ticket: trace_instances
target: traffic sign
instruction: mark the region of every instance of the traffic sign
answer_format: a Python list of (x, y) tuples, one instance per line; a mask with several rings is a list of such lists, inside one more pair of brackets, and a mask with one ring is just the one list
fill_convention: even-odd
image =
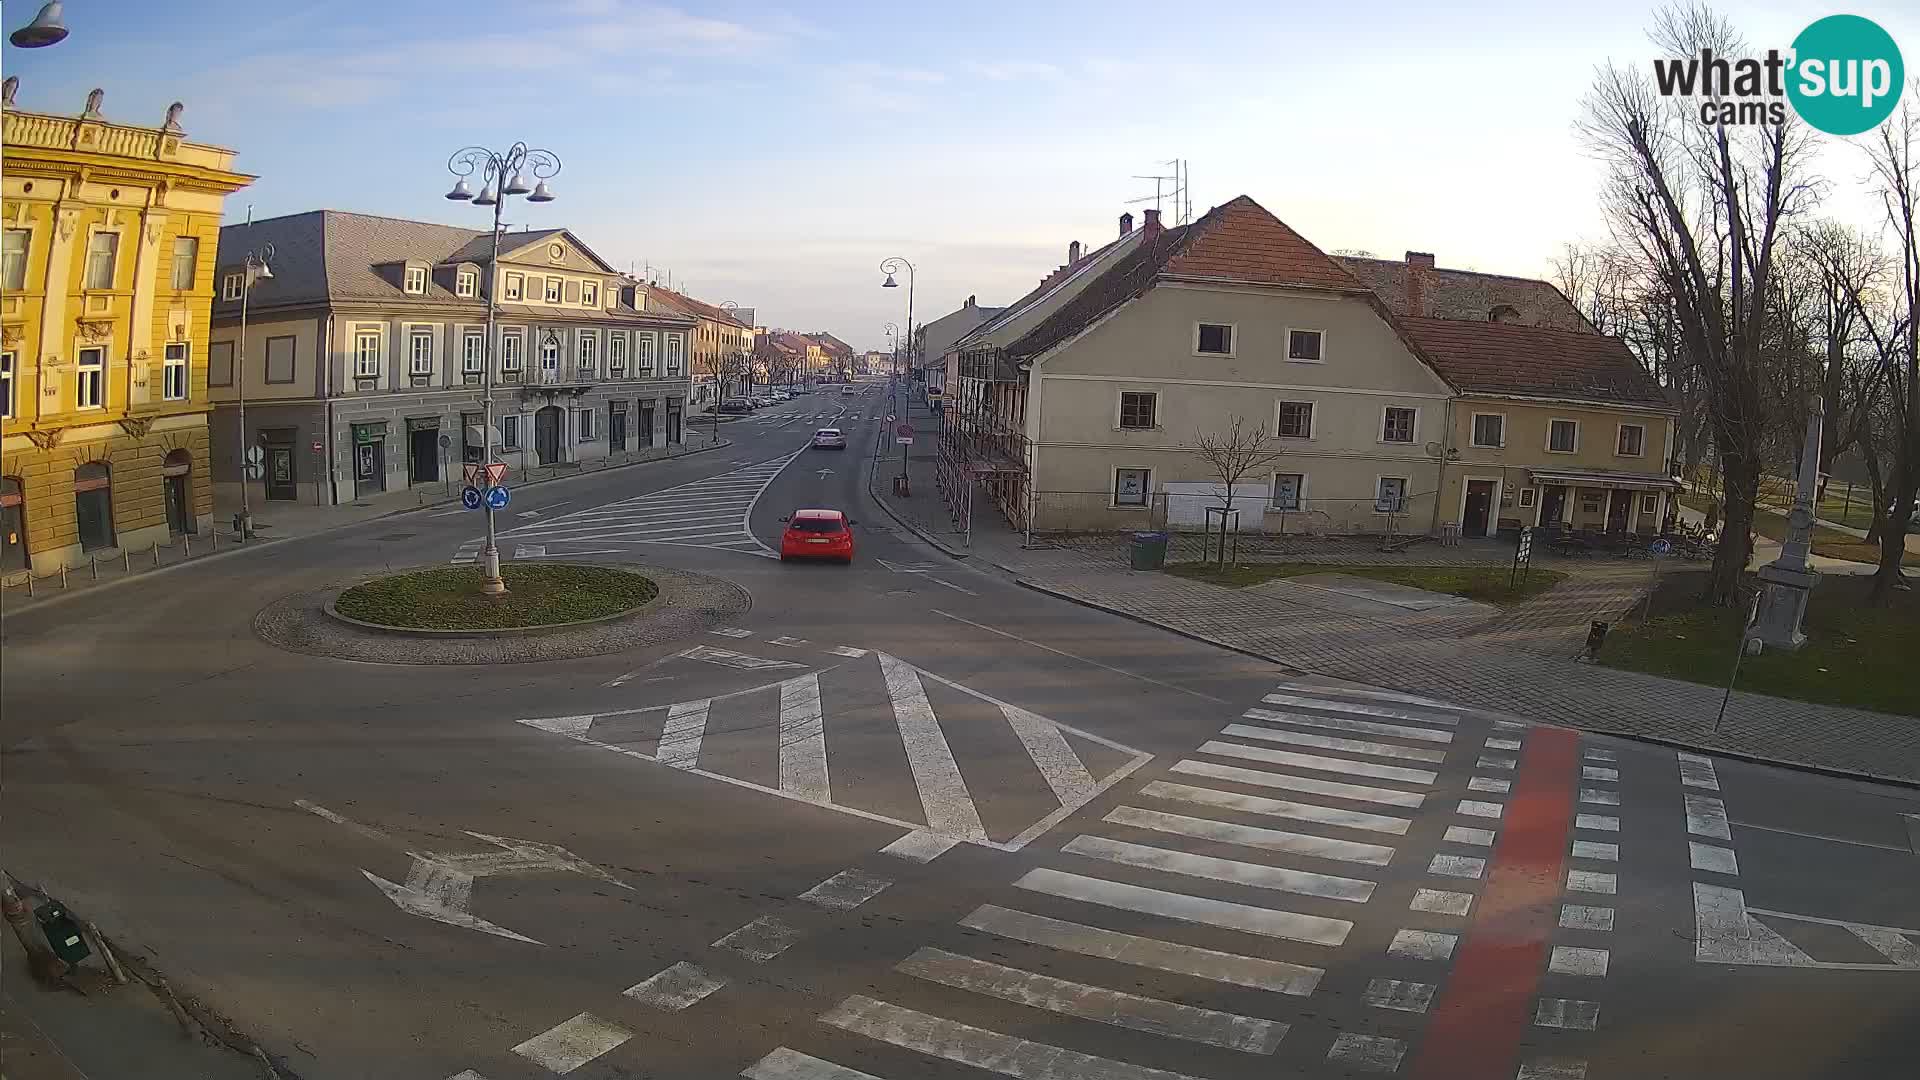
[(464, 465), (463, 477), (465, 485), (469, 487), (481, 487), (485, 469), (480, 463), (468, 463)]
[(509, 467), (504, 463), (494, 462), (485, 465), (485, 477), (488, 488), (498, 487)]
[(499, 486), (488, 488), (486, 495), (486, 502), (489, 508), (497, 511), (505, 508), (509, 501), (509, 492), (507, 488)]
[(888, 414), (886, 418), (886, 422), (890, 424), (896, 422), (896, 416), (892, 414)]
[(912, 445), (914, 441), (913, 437), (909, 435), (901, 435), (896, 438), (897, 444), (903, 446)]
[(250, 462), (245, 467), (245, 472), (247, 479), (254, 480), (261, 479), (264, 475), (264, 468), (259, 462)]
[(901, 437), (910, 439), (914, 434), (914, 430), (910, 422), (901, 422), (896, 428), (896, 434)]
[(483, 503), (483, 497), (481, 491), (475, 487), (470, 485), (463, 488), (461, 495), (462, 506), (468, 510), (479, 510)]
[(250, 446), (245, 455), (245, 460), (250, 464), (257, 465), (263, 461), (264, 457), (264, 453), (260, 446)]
[(315, 454), (324, 454), (324, 449), (323, 441), (318, 440), (314, 440), (311, 444), (311, 452)]
[(1664, 557), (1670, 554), (1672, 550), (1672, 542), (1662, 538), (1653, 541), (1649, 546), (1649, 553), (1656, 557)]

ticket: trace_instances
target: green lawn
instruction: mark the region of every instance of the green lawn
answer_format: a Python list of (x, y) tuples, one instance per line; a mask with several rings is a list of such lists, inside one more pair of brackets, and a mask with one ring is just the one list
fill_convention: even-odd
[[(1812, 594), (1804, 628), (1810, 642), (1798, 652), (1771, 651), (1742, 660), (1738, 684), (1740, 689), (1800, 700), (1920, 716), (1920, 681), (1913, 677), (1914, 660), (1920, 656), (1920, 591), (1895, 592), (1889, 608), (1868, 608), (1869, 577), (1822, 577)], [(1652, 618), (1641, 623), (1639, 611), (1609, 636), (1599, 658), (1604, 665), (1715, 685), (1725, 685), (1748, 608), (1701, 608), (1695, 601), (1704, 584), (1704, 571), (1689, 571), (1663, 575), (1652, 603)]]
[(1508, 567), (1441, 567), (1382, 565), (1353, 566), (1299, 563), (1268, 563), (1219, 566), (1209, 563), (1180, 563), (1167, 566), (1166, 573), (1239, 589), (1274, 579), (1326, 573), (1337, 573), (1386, 581), (1503, 606), (1514, 605), (1548, 590), (1568, 576), (1561, 572), (1534, 568), (1518, 587), (1508, 587), (1509, 571)]
[[(1864, 563), (1877, 564), (1880, 557), (1879, 545), (1867, 543), (1859, 537), (1816, 523), (1813, 535), (1813, 553), (1826, 557)], [(1785, 535), (1786, 523), (1784, 513), (1759, 505), (1755, 511), (1754, 529), (1759, 535), (1778, 541)], [(1704, 495), (1688, 492), (1679, 496), (1683, 505), (1704, 513), (1714, 501)], [(1920, 567), (1920, 555), (1910, 551), (1903, 556), (1902, 565)]]
[(482, 579), (478, 566), (453, 567), (380, 578), (352, 587), (341, 594), (334, 605), (337, 611), (351, 618), (384, 625), (426, 629), (498, 629), (556, 624), (609, 616), (638, 606), (656, 597), (658, 589), (652, 580), (637, 574), (595, 566), (529, 563), (505, 565), (501, 571), (509, 592), (502, 598), (488, 598), (479, 591)]

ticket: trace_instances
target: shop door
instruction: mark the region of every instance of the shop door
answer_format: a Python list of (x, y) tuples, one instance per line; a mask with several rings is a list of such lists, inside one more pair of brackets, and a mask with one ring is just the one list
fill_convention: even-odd
[(380, 439), (355, 440), (355, 476), (354, 493), (356, 498), (385, 491), (384, 440)]
[(27, 569), (24, 502), (21, 480), (13, 477), (0, 478), (0, 571), (11, 572)]
[(1553, 526), (1565, 520), (1564, 510), (1567, 488), (1558, 486), (1544, 488), (1539, 522), (1544, 526)]
[(267, 467), (265, 492), (267, 500), (282, 501), (297, 501), (298, 497), (295, 453), (291, 445), (279, 444), (266, 446)]
[(163, 476), (165, 512), (170, 534), (176, 536), (194, 532), (194, 519), (192, 511), (189, 477), (183, 474)]
[(667, 405), (667, 444), (679, 444), (682, 440), (682, 420), (680, 404), (670, 400)]
[(611, 449), (617, 452), (626, 450), (627, 433), (627, 414), (623, 411), (614, 411), (610, 414), (609, 429), (609, 436)]
[(1630, 491), (1613, 491), (1610, 496), (1607, 521), (1607, 532), (1626, 532), (1628, 525), (1628, 521), (1634, 501), (1634, 493)]
[(565, 427), (565, 414), (558, 406), (546, 406), (535, 414), (535, 446), (540, 465), (551, 465), (562, 460), (562, 440)]
[(1463, 535), (1470, 537), (1483, 537), (1488, 535), (1494, 485), (1493, 481), (1469, 480), (1467, 489), (1463, 525)]
[(653, 436), (654, 430), (654, 407), (652, 402), (643, 402), (639, 408), (638, 437), (638, 442), (641, 447), (651, 447), (654, 442)]
[(410, 483), (415, 484), (433, 483), (439, 481), (439, 461), (438, 430), (433, 428), (417, 428), (409, 432), (410, 462)]

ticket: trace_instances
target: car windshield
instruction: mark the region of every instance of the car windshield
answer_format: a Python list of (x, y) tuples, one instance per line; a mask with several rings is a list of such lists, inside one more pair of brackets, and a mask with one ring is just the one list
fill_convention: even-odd
[(791, 523), (792, 530), (798, 532), (830, 534), (842, 532), (840, 519), (818, 518), (796, 518)]
[(827, 428), (817, 430), (816, 435), (820, 436), (837, 437), (841, 435), (840, 429)]

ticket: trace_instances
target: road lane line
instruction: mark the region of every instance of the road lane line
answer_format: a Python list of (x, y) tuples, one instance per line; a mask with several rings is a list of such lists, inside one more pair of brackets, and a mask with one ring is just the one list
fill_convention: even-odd
[(779, 785), (782, 790), (807, 801), (831, 803), (831, 794), (818, 673), (812, 673), (780, 683)]
[(1412, 1080), (1511, 1075), (1519, 1055), (1519, 1044), (1529, 1022), (1528, 1008), (1542, 977), (1554, 911), (1571, 840), (1580, 735), (1567, 729), (1541, 727), (1532, 729), (1515, 775), (1510, 806), (1476, 909), (1408, 1073)]
[(1195, 752), (1234, 757), (1319, 771), (1397, 781), (1413, 784), (1431, 785), (1437, 774), (1431, 771), (1381, 765), (1371, 763), (1213, 741), (1208, 741)]
[(1246, 813), (1285, 818), (1358, 830), (1405, 835), (1412, 823), (1409, 819), (1241, 794), (1164, 781), (1155, 781), (1145, 786), (1139, 793), (1145, 797), (1173, 800)]
[(781, 1046), (739, 1074), (747, 1080), (884, 1080), (875, 1075), (842, 1066)]
[(1387, 866), (1395, 853), (1392, 847), (1229, 823), (1127, 806), (1121, 806), (1108, 813), (1103, 820), (1115, 824), (1188, 837), (1311, 857), (1376, 866)]
[(618, 1047), (633, 1037), (630, 1031), (583, 1011), (570, 1019), (512, 1048), (512, 1052), (558, 1074), (566, 1074)]
[[(294, 805), (333, 823), (340, 825), (365, 838), (382, 843), (389, 843), (390, 839), (385, 833), (372, 827), (351, 820), (315, 803), (303, 799), (295, 801)], [(587, 718), (590, 725), (591, 716)]]
[(1441, 729), (1416, 728), (1408, 726), (1338, 717), (1321, 716), (1302, 713), (1250, 708), (1242, 715), (1246, 718), (1298, 726), (1309, 726), (1362, 734), (1371, 734), (1444, 744), (1453, 742), (1453, 732)]
[(1339, 687), (1286, 683), (1281, 688), (1304, 694), (1328, 694), (1367, 698), (1462, 712), (1472, 711), (1469, 707), (1410, 694), (1367, 688), (1343, 686)]
[(1458, 724), (1458, 718), (1427, 715), (1409, 710), (1294, 694), (1270, 693), (1263, 697), (1263, 701), (1269, 704), (1291, 705), (1328, 711), (1342, 712), (1422, 723), (1452, 726)]
[(1426, 799), (1423, 794), (1322, 780), (1282, 773), (1275, 773), (1207, 762), (1189, 760), (1180, 762), (1170, 768), (1171, 772), (1257, 786), (1267, 787), (1404, 808), (1419, 808)]
[(697, 765), (710, 712), (711, 697), (672, 704), (668, 707), (662, 732), (656, 750), (656, 758), (662, 763), (679, 769), (692, 769)]
[(623, 991), (623, 995), (664, 1011), (679, 1011), (699, 1002), (725, 985), (727, 980), (710, 974), (692, 963), (679, 962)]
[(1025, 1080), (1195, 1080), (1187, 1075), (1108, 1059), (999, 1033), (894, 1005), (862, 995), (852, 995), (820, 1020), (849, 1032), (931, 1056)]
[(1094, 927), (992, 905), (983, 905), (960, 921), (962, 926), (1054, 949), (1213, 981), (1301, 997), (1310, 996), (1324, 975), (1324, 969), (1206, 949)]
[(1062, 805), (1077, 805), (1088, 800), (1096, 788), (1096, 782), (1057, 725), (1030, 711), (1009, 705), (1002, 705), (1001, 710), (1031, 759)]
[(893, 880), (854, 868), (842, 871), (822, 881), (799, 895), (798, 899), (810, 902), (831, 910), (848, 911), (857, 908), (890, 886)]
[(1375, 882), (1213, 857), (1081, 834), (1064, 846), (1062, 851), (1123, 865), (1157, 870), (1204, 879), (1356, 903), (1365, 903), (1375, 889)]
[(1729, 819), (1729, 823), (1744, 828), (1823, 841), (1904, 853), (1920, 854), (1920, 815), (1903, 815), (1909, 820), (1915, 839), (1911, 846), (1905, 845), (1885, 844), (1818, 833), (1807, 832)]
[(1221, 730), (1222, 735), (1315, 748), (1325, 750), (1431, 763), (1439, 763), (1445, 760), (1445, 752), (1277, 729), (1253, 727), (1249, 725), (1231, 724)]
[(1223, 901), (1037, 867), (1015, 882), (1016, 887), (1049, 895), (1201, 925), (1233, 929), (1266, 937), (1331, 946), (1342, 945), (1354, 925), (1350, 921)]
[(1224, 699), (1108, 665), (990, 626), (967, 619), (939, 609), (929, 609), (932, 613), (1014, 641), (1119, 675), (1220, 704), (1229, 705), (1234, 704)]
[(946, 835), (981, 840), (988, 837), (944, 734), (939, 725), (916, 669), (890, 654), (876, 653), (886, 683), (897, 725), (930, 830)]

